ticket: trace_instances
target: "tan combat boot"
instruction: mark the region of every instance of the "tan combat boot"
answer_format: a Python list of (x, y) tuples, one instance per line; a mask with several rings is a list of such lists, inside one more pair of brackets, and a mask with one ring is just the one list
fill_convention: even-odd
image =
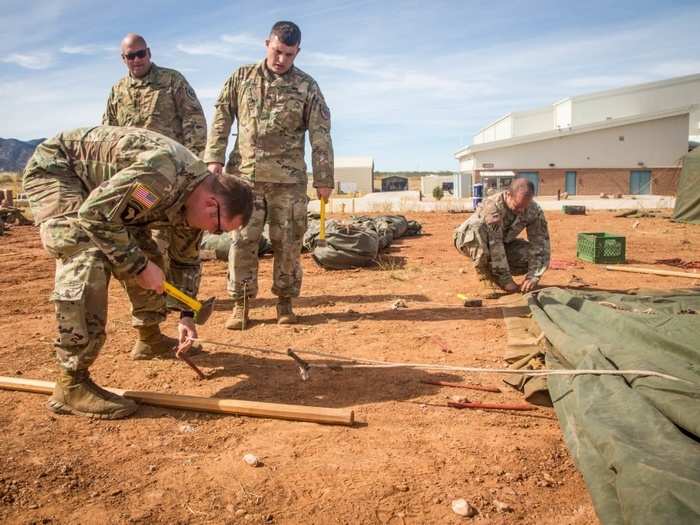
[(291, 298), (280, 297), (277, 306), (277, 323), (282, 325), (287, 324), (295, 324), (297, 321), (297, 317), (294, 313), (292, 309), (292, 303)]
[(232, 330), (246, 330), (250, 324), (249, 315), (249, 310), (248, 301), (236, 301), (232, 312), (225, 324), (225, 328)]
[(503, 293), (502, 291), (494, 281), (489, 273), (477, 272), (477, 275), (479, 283), (479, 290), (478, 294), (481, 299), (498, 299)]
[(52, 411), (59, 414), (73, 414), (88, 417), (103, 419), (118, 419), (127, 417), (137, 410), (137, 405), (133, 401), (117, 395), (103, 389), (94, 383), (90, 378), (88, 370), (70, 371), (62, 370), (55, 384), (54, 391), (47, 404), (48, 408)]
[(158, 325), (137, 327), (139, 337), (130, 353), (133, 360), (147, 360), (161, 358), (168, 358), (174, 356), (174, 350), (178, 345), (178, 340), (162, 334)]

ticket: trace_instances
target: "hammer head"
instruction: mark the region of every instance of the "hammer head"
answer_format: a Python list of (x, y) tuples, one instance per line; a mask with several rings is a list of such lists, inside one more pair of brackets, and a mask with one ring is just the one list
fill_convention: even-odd
[(201, 308), (195, 313), (194, 319), (195, 323), (200, 325), (204, 324), (208, 320), (212, 313), (214, 308), (215, 298), (216, 297), (212, 297), (202, 302)]

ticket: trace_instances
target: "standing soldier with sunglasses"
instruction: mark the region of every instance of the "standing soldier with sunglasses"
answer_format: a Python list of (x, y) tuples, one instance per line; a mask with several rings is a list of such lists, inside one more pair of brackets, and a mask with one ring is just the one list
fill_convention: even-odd
[(194, 91), (183, 75), (174, 70), (160, 67), (151, 62), (151, 52), (142, 36), (130, 33), (126, 35), (121, 44), (121, 57), (128, 70), (128, 74), (113, 86), (109, 96), (102, 124), (107, 125), (145, 128), (158, 132), (171, 138), (182, 144), (196, 155), (201, 156), (206, 145), (206, 121), (201, 105)]
[(300, 50), (301, 34), (299, 27), (292, 22), (282, 21), (273, 26), (266, 44), (266, 58), (256, 64), (240, 67), (226, 81), (217, 101), (204, 159), (212, 173), (221, 173), (233, 122), (237, 121), (236, 143), (226, 166), (226, 172), (245, 175), (254, 185), (255, 203), (252, 219), (246, 228), (234, 234), (229, 256), (229, 276), (228, 289), (235, 302), (234, 310), (225, 327), (242, 331), (248, 323), (248, 300), (256, 296), (258, 289), (258, 243), (266, 221), (269, 225), (269, 232), (274, 254), (272, 293), (278, 296), (277, 317), (278, 324), (289, 324), (297, 321), (292, 309), (292, 299), (299, 296), (302, 283), (300, 257), (303, 237), (307, 224), (307, 175), (304, 157), (305, 137), (307, 130), (312, 150), (313, 185), (319, 198), (328, 199), (333, 189), (333, 152), (330, 131), (330, 113), (318, 84), (308, 75), (294, 66), (293, 62)]
[[(151, 62), (151, 53), (143, 36), (131, 33), (125, 36), (121, 44), (121, 55), (129, 73), (112, 87), (102, 124), (115, 126), (144, 128), (158, 132), (179, 142), (200, 157), (206, 145), (206, 123), (204, 113), (195, 93), (183, 75), (174, 70), (162, 68)], [(140, 332), (131, 354), (134, 359), (152, 359), (168, 353), (173, 341), (161, 335), (152, 321), (160, 317), (159, 312), (150, 310), (148, 304), (133, 304), (133, 322)], [(152, 234), (164, 257), (161, 262), (168, 272), (171, 262), (167, 255), (174, 232), (167, 228), (154, 230)]]

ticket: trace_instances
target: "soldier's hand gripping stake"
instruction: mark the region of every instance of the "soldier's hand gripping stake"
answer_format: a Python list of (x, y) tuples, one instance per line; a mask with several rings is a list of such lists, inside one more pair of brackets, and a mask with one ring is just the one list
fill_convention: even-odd
[(213, 311), (215, 300), (214, 296), (202, 302), (197, 300), (184, 293), (166, 281), (164, 287), (165, 292), (172, 297), (189, 307), (195, 312), (194, 320), (196, 324), (202, 325), (207, 321)]

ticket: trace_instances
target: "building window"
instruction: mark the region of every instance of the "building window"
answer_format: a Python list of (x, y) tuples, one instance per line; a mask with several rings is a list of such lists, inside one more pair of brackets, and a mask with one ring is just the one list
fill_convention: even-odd
[(533, 183), (535, 190), (535, 195), (539, 194), (539, 186), (540, 180), (538, 172), (528, 172), (522, 171), (524, 172), (518, 172), (517, 178), (523, 178), (527, 179)]
[(648, 170), (635, 170), (630, 173), (629, 187), (631, 195), (647, 195), (651, 194), (651, 172)]

